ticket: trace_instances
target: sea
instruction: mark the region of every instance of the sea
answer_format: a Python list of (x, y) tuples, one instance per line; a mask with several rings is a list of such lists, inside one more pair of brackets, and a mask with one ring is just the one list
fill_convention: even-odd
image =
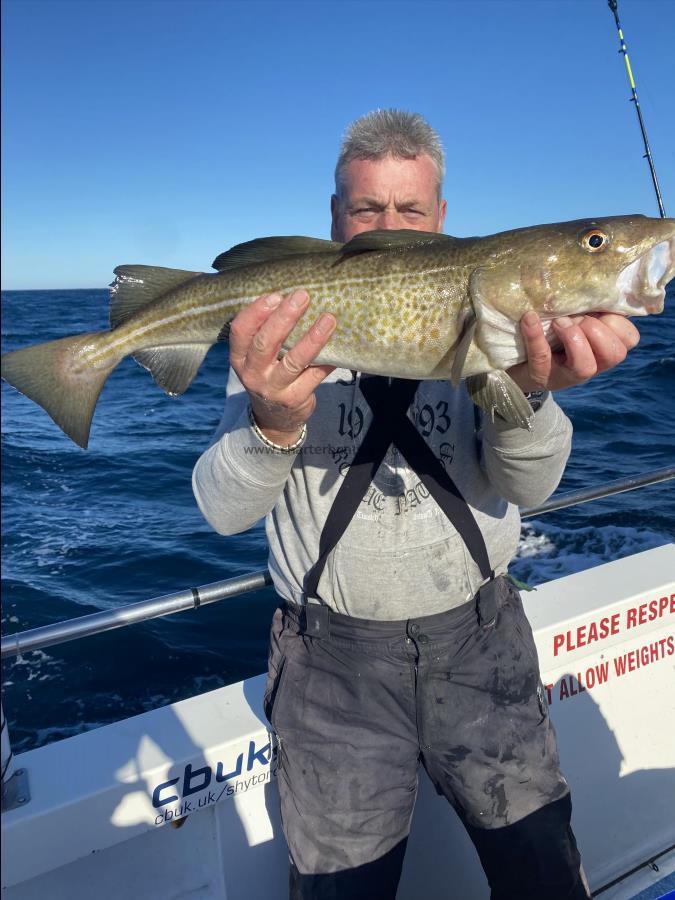
[[(40, 408), (2, 383), (3, 528), (2, 533), (2, 631), (6, 635), (263, 569), (268, 555), (262, 523), (240, 535), (224, 537), (214, 533), (198, 512), (191, 491), (191, 469), (210, 439), (222, 413), (228, 365), (226, 346), (213, 348), (194, 383), (182, 398), (168, 398), (154, 385), (148, 373), (128, 358), (114, 371), (102, 393), (94, 419), (89, 450), (84, 452), (67, 439)], [(277, 598), (270, 588), (204, 607), (8, 659), (2, 666), (2, 701), (15, 751), (27, 750), (260, 673), (266, 665), (268, 627)], [(675, 453), (675, 285), (672, 281), (664, 314), (636, 320), (642, 339), (623, 364), (583, 385), (557, 393), (557, 399), (574, 424), (573, 451), (557, 494), (581, 490), (673, 465)], [(675, 482), (671, 481), (526, 520), (511, 572), (530, 586), (675, 540)], [(107, 290), (3, 291), (2, 351), (71, 334), (107, 328)]]

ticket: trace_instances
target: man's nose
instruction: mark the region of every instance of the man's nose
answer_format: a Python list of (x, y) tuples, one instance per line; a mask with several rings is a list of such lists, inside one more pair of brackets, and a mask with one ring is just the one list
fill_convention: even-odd
[(378, 228), (385, 230), (393, 230), (401, 228), (399, 213), (394, 209), (386, 209), (381, 211), (380, 215), (378, 217)]

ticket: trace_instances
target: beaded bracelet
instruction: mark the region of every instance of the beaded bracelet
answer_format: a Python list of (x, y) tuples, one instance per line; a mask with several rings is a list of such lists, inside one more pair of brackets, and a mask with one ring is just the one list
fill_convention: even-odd
[(261, 430), (256, 421), (251, 407), (249, 404), (248, 412), (250, 424), (257, 438), (267, 447), (272, 450), (285, 454), (289, 454), (297, 452), (305, 441), (307, 434), (307, 425), (303, 424), (299, 438), (294, 443), (289, 446), (285, 446), (277, 444), (268, 439)]

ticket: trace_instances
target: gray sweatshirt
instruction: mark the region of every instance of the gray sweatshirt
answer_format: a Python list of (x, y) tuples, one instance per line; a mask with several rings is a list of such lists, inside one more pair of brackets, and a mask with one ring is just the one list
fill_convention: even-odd
[[(360, 375), (339, 368), (318, 387), (316, 410), (309, 421), (306, 442), (293, 456), (269, 449), (257, 437), (249, 422), (247, 394), (231, 369), (224, 415), (211, 446), (200, 456), (193, 473), (193, 490), (201, 512), (216, 531), (226, 535), (243, 532), (266, 515), (270, 573), (280, 596), (302, 605), (304, 576), (318, 558), (319, 537), (338, 488), (373, 417), (359, 387)], [(366, 619), (405, 619), (439, 612), (469, 601), (483, 580), (461, 537), (395, 447), (391, 447), (338, 546), (330, 555), (319, 582), (318, 595), (333, 611)], [(469, 504), (483, 534), (493, 570), (504, 574), (517, 546), (520, 528), (519, 507), (541, 503), (554, 491), (562, 475), (571, 445), (571, 424), (550, 395), (536, 414), (532, 433), (484, 416), (480, 431), (476, 433), (474, 408), (462, 385), (457, 390), (445, 381), (422, 381), (408, 414)]]

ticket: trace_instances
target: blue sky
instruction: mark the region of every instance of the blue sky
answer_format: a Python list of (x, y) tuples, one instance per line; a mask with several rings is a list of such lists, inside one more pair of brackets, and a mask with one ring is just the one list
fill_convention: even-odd
[[(252, 0), (5, 0), (3, 7), (3, 288), (106, 287), (117, 264), (144, 263), (207, 271), (216, 255), (234, 243), (274, 233), (328, 236), (332, 174), (340, 137), (349, 121), (374, 108), (391, 106), (422, 112), (440, 133), (447, 153), (448, 234), (467, 235), (584, 216), (634, 213), (658, 215), (611, 14), (605, 0), (470, 0), (259, 2)], [(675, 2), (671, 0), (620, 0), (619, 9), (667, 209), (675, 213)]]

